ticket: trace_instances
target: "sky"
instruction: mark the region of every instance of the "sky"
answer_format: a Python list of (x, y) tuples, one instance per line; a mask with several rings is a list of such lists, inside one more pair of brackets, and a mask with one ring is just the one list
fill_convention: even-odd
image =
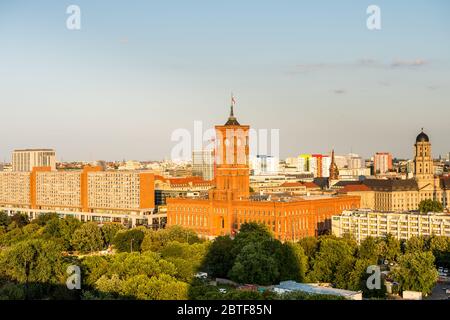
[[(280, 129), (280, 157), (286, 157), (306, 153), (327, 153), (334, 148), (337, 154), (356, 153), (368, 158), (376, 152), (387, 151), (400, 158), (411, 158), (416, 135), (424, 128), (432, 141), (434, 156), (450, 153), (450, 1), (442, 0), (413, 1), (399, 0), (284, 1), (250, 0), (243, 1), (169, 0), (160, 1), (44, 0), (39, 1), (0, 0), (0, 105), (2, 124), (0, 128), (0, 161), (9, 161), (12, 149), (42, 147), (56, 148), (58, 160), (157, 160), (169, 158), (176, 143), (171, 138), (174, 131), (181, 128), (193, 131), (194, 121), (202, 121), (205, 129), (225, 122), (228, 117), (231, 91), (236, 98), (235, 114), (240, 122), (256, 129)], [(381, 11), (381, 30), (369, 30), (366, 25), (368, 5), (377, 5)], [(81, 11), (81, 30), (68, 30), (66, 8), (77, 4)]]

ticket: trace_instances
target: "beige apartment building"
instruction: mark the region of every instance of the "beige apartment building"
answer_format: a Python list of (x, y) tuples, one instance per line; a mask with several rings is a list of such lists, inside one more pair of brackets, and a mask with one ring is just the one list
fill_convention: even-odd
[(20, 207), (30, 207), (30, 172), (0, 172), (0, 204), (2, 205)]
[(44, 212), (55, 212), (62, 216), (70, 215), (78, 218), (83, 221), (92, 221), (106, 222), (110, 221), (121, 222), (129, 222), (133, 225), (138, 224), (153, 224), (153, 218), (164, 218), (154, 215), (154, 175), (148, 172), (134, 171), (105, 171), (100, 167), (87, 166), (83, 170), (67, 171), (52, 171), (50, 167), (34, 167), (31, 172), (0, 172), (0, 210), (6, 211), (11, 214), (17, 212), (25, 213), (32, 219)]
[(332, 229), (332, 234), (338, 237), (342, 237), (346, 235), (352, 236), (358, 243), (369, 237), (382, 237), (390, 234), (400, 240), (406, 240), (414, 236), (445, 236), (450, 237), (450, 214), (436, 213), (425, 214), (411, 213), (390, 213), (376, 212), (360, 209), (362, 210), (344, 211), (340, 216), (333, 216), (331, 225)]
[(88, 208), (94, 208), (98, 212), (104, 212), (121, 210), (125, 211), (129, 210), (133, 210), (137, 212), (141, 209), (141, 197), (145, 197), (147, 195), (141, 194), (141, 174), (134, 172), (120, 172), (92, 172), (88, 174)]

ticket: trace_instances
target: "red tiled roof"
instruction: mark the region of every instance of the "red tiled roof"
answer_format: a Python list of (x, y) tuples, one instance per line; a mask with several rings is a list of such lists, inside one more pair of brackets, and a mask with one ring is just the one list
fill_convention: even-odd
[(318, 185), (313, 182), (303, 182), (303, 185), (305, 185), (307, 189), (311, 189), (320, 188)]
[(357, 184), (359, 185), (347, 185), (341, 189), (340, 188), (339, 193), (355, 192), (362, 191), (372, 191), (372, 189), (367, 186), (362, 184)]
[(162, 176), (158, 175), (154, 175), (155, 182), (157, 180), (161, 181), (166, 182), (166, 178), (165, 178)]
[(283, 187), (298, 187), (303, 186), (303, 184), (299, 182), (285, 182), (280, 186)]

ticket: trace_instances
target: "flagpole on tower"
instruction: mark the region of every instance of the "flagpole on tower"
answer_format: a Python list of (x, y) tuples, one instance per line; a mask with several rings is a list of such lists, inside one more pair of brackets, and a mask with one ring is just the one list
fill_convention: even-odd
[(231, 111), (230, 116), (233, 117), (234, 115), (234, 107), (236, 102), (234, 96), (233, 92), (231, 92)]

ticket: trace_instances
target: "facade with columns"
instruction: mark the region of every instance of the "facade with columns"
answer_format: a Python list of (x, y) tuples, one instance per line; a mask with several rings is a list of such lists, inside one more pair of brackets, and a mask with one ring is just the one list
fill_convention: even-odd
[(215, 187), (209, 191), (208, 199), (167, 199), (167, 226), (178, 225), (192, 229), (202, 236), (207, 237), (214, 237), (222, 235), (235, 235), (243, 223), (250, 222), (264, 223), (273, 233), (276, 238), (282, 240), (296, 240), (308, 236), (315, 236), (328, 232), (331, 227), (331, 217), (345, 210), (359, 208), (360, 200), (359, 196), (320, 196), (288, 197), (279, 201), (255, 201), (251, 199), (249, 189), (249, 126), (240, 124), (234, 115), (233, 104), (232, 104), (229, 118), (224, 125), (216, 126), (216, 143), (215, 147), (216, 165)]

